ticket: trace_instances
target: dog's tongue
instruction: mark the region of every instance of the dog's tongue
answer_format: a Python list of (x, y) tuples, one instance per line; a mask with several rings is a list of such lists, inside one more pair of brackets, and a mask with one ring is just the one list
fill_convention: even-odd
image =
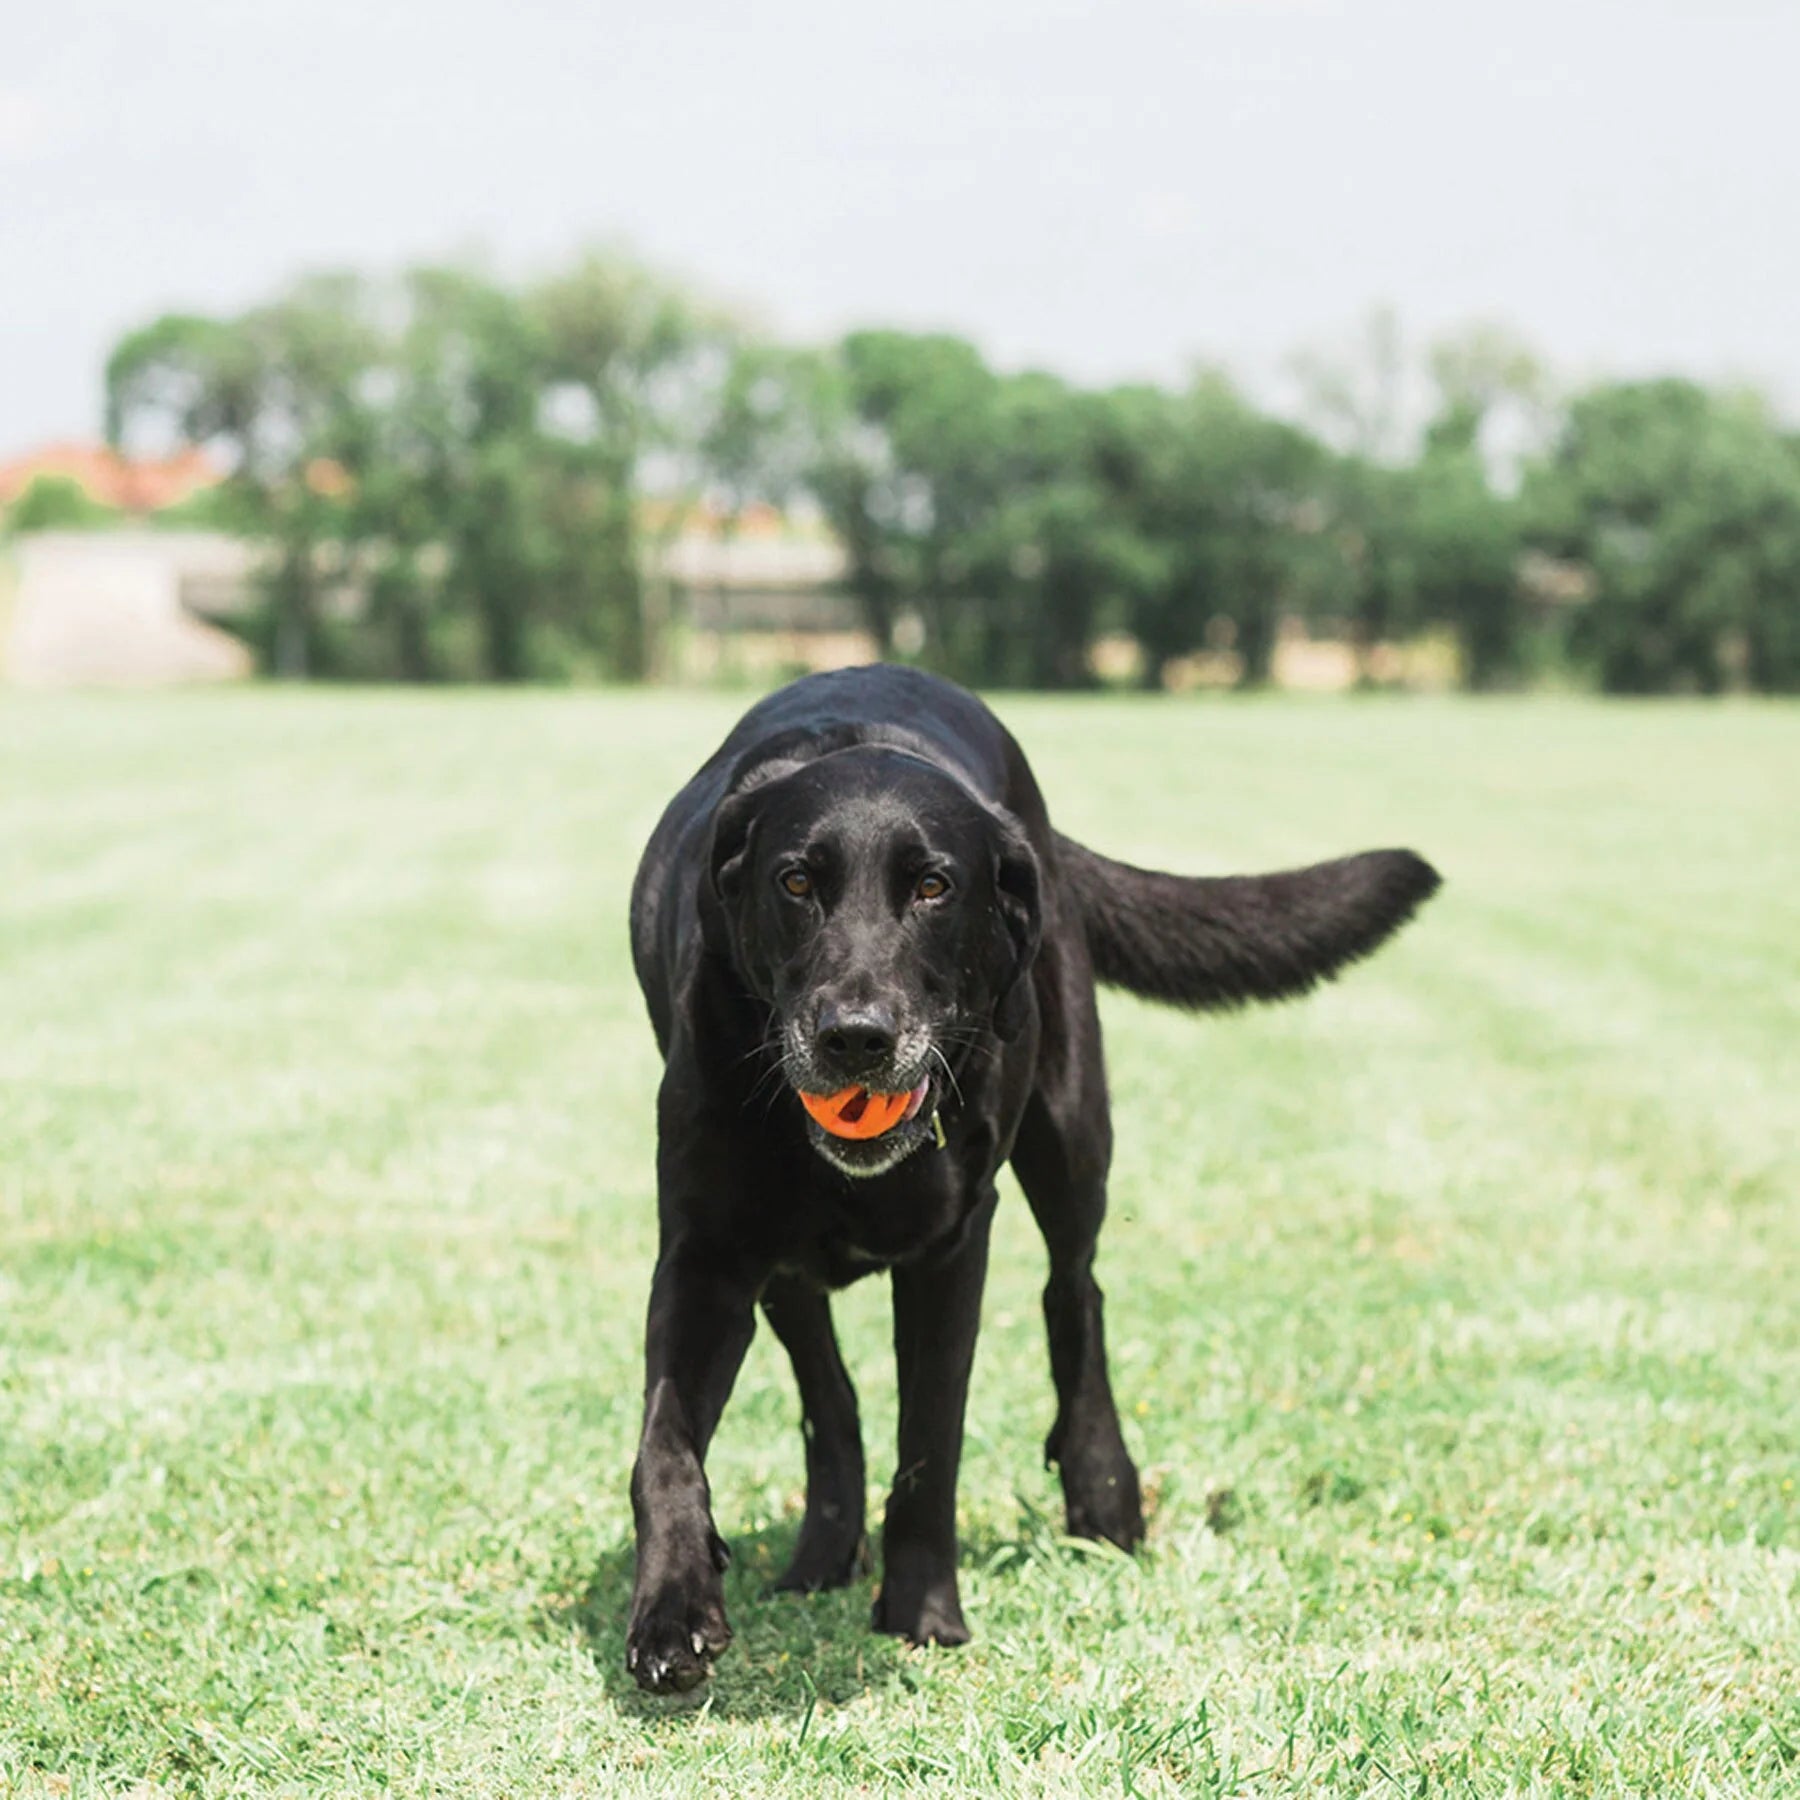
[(859, 1086), (848, 1087), (828, 1096), (803, 1092), (798, 1096), (809, 1115), (828, 1133), (845, 1139), (864, 1140), (880, 1136), (897, 1124), (915, 1117), (925, 1101), (929, 1079), (925, 1079), (909, 1092), (891, 1094), (874, 1092)]

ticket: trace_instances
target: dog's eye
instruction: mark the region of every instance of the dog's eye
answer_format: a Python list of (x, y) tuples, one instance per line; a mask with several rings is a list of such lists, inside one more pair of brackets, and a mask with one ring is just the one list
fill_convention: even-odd
[(943, 876), (936, 873), (926, 873), (919, 878), (915, 888), (915, 898), (921, 901), (933, 901), (943, 898), (949, 891), (949, 881)]
[(812, 879), (806, 870), (796, 867), (784, 871), (779, 878), (780, 884), (786, 893), (795, 898), (804, 898), (811, 894), (813, 887)]

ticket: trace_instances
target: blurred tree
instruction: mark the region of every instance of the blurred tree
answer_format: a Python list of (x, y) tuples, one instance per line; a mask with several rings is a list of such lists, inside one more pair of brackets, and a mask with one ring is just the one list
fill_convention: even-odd
[(1145, 681), (1158, 686), (1168, 662), (1209, 642), (1229, 644), (1239, 659), (1241, 683), (1258, 686), (1269, 679), (1280, 617), (1303, 604), (1311, 566), (1319, 560), (1329, 461), (1321, 445), (1301, 428), (1261, 413), (1219, 372), (1205, 372), (1179, 396), (1132, 388), (1113, 395), (1115, 432), (1103, 464), (1130, 497), (1131, 514), (1145, 543), (1138, 557), (1132, 625), (1145, 651)]
[(870, 331), (851, 334), (840, 347), (850, 433), (840, 434), (836, 449), (854, 453), (863, 480), (842, 482), (821, 499), (850, 500), (866, 517), (847, 521), (846, 540), (874, 551), (881, 579), (856, 583), (861, 592), (891, 583), (896, 597), (914, 608), (925, 624), (924, 660), (946, 673), (981, 680), (982, 653), (992, 643), (975, 579), (976, 541), (1000, 497), (1003, 477), (998, 412), (1000, 382), (970, 343), (947, 335)]
[(1615, 692), (1717, 691), (1732, 684), (1786, 690), (1800, 687), (1800, 466), (1761, 401), (1751, 396), (1711, 393), (1690, 381), (1662, 380), (1601, 385), (1575, 398), (1555, 450), (1532, 470), (1526, 491), (1536, 534), (1545, 547), (1586, 564), (1593, 574), (1594, 596), (1575, 618), (1575, 649), (1592, 661), (1604, 689)]
[(1078, 688), (1096, 681), (1088, 655), (1095, 637), (1108, 625), (1126, 625), (1135, 590), (1145, 578), (1143, 548), (1129, 512), (1101, 472), (1101, 456), (1115, 425), (1103, 396), (1084, 395), (1047, 373), (1029, 372), (999, 382), (992, 419), (999, 465), (996, 501), (970, 534), (968, 563), (981, 633), (977, 662), (990, 682), (1045, 688)]
[(1424, 358), (1430, 382), (1422, 388), (1409, 362), (1398, 320), (1389, 309), (1376, 310), (1348, 352), (1297, 358), (1305, 410), (1341, 450), (1329, 482), (1335, 566), (1315, 596), (1319, 610), (1345, 618), (1364, 682), (1375, 647), (1438, 619), (1453, 629), (1461, 646), (1464, 680), (1473, 687), (1495, 687), (1515, 677), (1521, 667), (1524, 620), (1516, 571), (1522, 543), (1516, 509), (1500, 485), (1522, 458), (1547, 439), (1553, 417), (1549, 381), (1531, 347), (1502, 327), (1479, 323), (1439, 339)]
[(1422, 452), (1404, 487), (1410, 506), (1412, 613), (1417, 620), (1439, 619), (1450, 626), (1458, 639), (1464, 685), (1479, 691), (1503, 686), (1521, 677), (1527, 628), (1519, 573), (1524, 545), (1517, 502), (1497, 483), (1534, 444), (1541, 450), (1551, 419), (1548, 379), (1537, 355), (1514, 335), (1497, 326), (1479, 325), (1437, 341), (1428, 356), (1438, 407), (1425, 432)]
[[(1471, 687), (1519, 680), (1529, 631), (1518, 578), (1524, 546), (1553, 553), (1591, 574), (1592, 601), (1565, 611), (1570, 649), (1613, 691), (1800, 686), (1800, 451), (1759, 402), (1677, 381), (1606, 384), (1578, 397), (1553, 435), (1549, 383), (1530, 349), (1497, 327), (1473, 326), (1433, 346), (1423, 389), (1392, 313), (1374, 313), (1350, 350), (1297, 362), (1308, 415), (1324, 438), (1262, 412), (1217, 372), (1173, 390), (1144, 385), (1087, 392), (1044, 372), (996, 372), (966, 340), (940, 333), (857, 331), (825, 350), (769, 343), (630, 258), (602, 252), (519, 289), (469, 268), (418, 268), (386, 288), (344, 274), (306, 279), (266, 305), (226, 318), (171, 314), (124, 338), (107, 366), (108, 433), (149, 448), (201, 442), (226, 461), (228, 481), (191, 505), (268, 543), (258, 641), (276, 672), (498, 679), (643, 674), (651, 664), (656, 607), (647, 534), (678, 531), (704, 496), (731, 530), (749, 505), (816, 500), (845, 548), (848, 586), (877, 642), (970, 682), (1072, 687), (1091, 681), (1094, 638), (1122, 626), (1140, 640), (1146, 681), (1159, 684), (1173, 658), (1229, 645), (1246, 685), (1269, 679), (1280, 620), (1293, 612), (1345, 621), (1368, 680), (1374, 648), (1441, 621), (1456, 632)], [(326, 608), (324, 587), (338, 580), (363, 606)], [(1510, 476), (1535, 443), (1522, 493)]]
[(112, 354), (106, 369), (107, 435), (117, 445), (139, 438), (206, 444), (229, 459), (228, 488), (248, 527), (270, 541), (274, 554), (267, 581), (270, 662), (278, 675), (304, 676), (319, 659), (321, 632), (318, 604), (320, 546), (344, 527), (343, 490), (334, 473), (359, 434), (362, 384), (381, 350), (368, 290), (355, 276), (309, 276), (276, 302), (224, 320), (172, 313), (125, 337)]
[(1411, 504), (1409, 573), (1413, 589), (1408, 610), (1416, 621), (1441, 620), (1452, 628), (1458, 641), (1464, 685), (1477, 690), (1496, 689), (1517, 680), (1522, 670), (1525, 623), (1519, 572), (1523, 543), (1516, 501), (1494, 491), (1486, 464), (1472, 438), (1461, 441), (1432, 440), (1406, 485)]
[(5, 509), (0, 509), (0, 528), (17, 533), (62, 530), (88, 530), (115, 524), (120, 516), (115, 509), (92, 497), (80, 482), (66, 475), (40, 474), (34, 477)]
[[(579, 670), (633, 676), (646, 666), (639, 497), (646, 460), (690, 453), (708, 384), (717, 380), (724, 322), (706, 315), (679, 288), (619, 256), (597, 254), (519, 293), (470, 268), (417, 268), (387, 291), (341, 276), (308, 278), (272, 304), (229, 319), (170, 315), (125, 338), (108, 364), (108, 427), (112, 438), (206, 443), (229, 461), (229, 506), (245, 531), (270, 541), (268, 657), (276, 673), (479, 674), (502, 682)], [(339, 548), (368, 600), (366, 621), (325, 630), (317, 602), (327, 543)], [(472, 627), (474, 654), (457, 649), (463, 620)]]
[[(827, 373), (818, 353), (750, 337), (736, 337), (723, 345), (723, 372), (710, 391), (710, 405), (696, 440), (702, 477), (727, 520), (736, 520), (751, 504), (786, 505), (805, 489), (820, 456), (822, 434), (841, 423), (834, 417), (827, 421), (828, 396), (820, 392)], [(841, 394), (828, 399), (841, 408)]]
[(899, 510), (893, 489), (896, 478), (894, 454), (883, 429), (863, 416), (856, 384), (843, 345), (796, 359), (789, 376), (802, 433), (801, 484), (819, 505), (844, 550), (847, 586), (882, 657), (894, 655), (899, 614), (910, 592), (897, 538), (889, 524)]
[(1551, 382), (1542, 360), (1526, 342), (1504, 327), (1490, 323), (1478, 323), (1439, 338), (1428, 351), (1428, 365), (1436, 397), (1436, 410), (1426, 430), (1427, 448), (1480, 450), (1498, 473), (1510, 473), (1520, 458), (1547, 446), (1556, 422)]
[[(734, 538), (748, 509), (760, 504), (784, 510), (808, 499), (821, 503), (825, 450), (843, 428), (843, 396), (835, 388), (828, 359), (819, 353), (740, 334), (727, 334), (713, 347), (720, 373), (703, 391), (700, 429), (692, 435), (696, 465), (695, 486), (703, 491), (714, 510), (723, 539)], [(864, 601), (866, 619), (875, 611)], [(884, 627), (880, 642), (889, 647)]]
[(847, 549), (850, 587), (883, 649), (891, 647), (900, 614), (914, 611), (924, 624), (923, 660), (960, 679), (987, 684), (1073, 687), (1093, 682), (1088, 650), (1105, 621), (1125, 622), (1149, 559), (1127, 499), (1101, 464), (1120, 427), (1105, 397), (1080, 393), (1047, 373), (999, 376), (961, 339), (887, 331), (854, 334), (809, 370), (804, 411), (811, 424), (806, 480)]
[(1327, 479), (1329, 538), (1334, 554), (1330, 574), (1315, 593), (1317, 610), (1347, 624), (1360, 685), (1375, 680), (1373, 658), (1378, 645), (1413, 632), (1420, 624), (1420, 578), (1417, 563), (1418, 478), (1416, 468), (1388, 464), (1352, 453), (1333, 460)]
[[(434, 635), (417, 613), (470, 621), (474, 629), (477, 671), (491, 681), (516, 682), (531, 673), (534, 627), (545, 611), (546, 556), (540, 537), (544, 452), (538, 413), (548, 353), (518, 296), (478, 270), (440, 267), (415, 270), (405, 279), (405, 321), (394, 356), (394, 378), (368, 471), (369, 525), (386, 551), (377, 592), (413, 658)], [(430, 606), (420, 577), (435, 546), (441, 570), (437, 607)]]
[(647, 458), (703, 468), (703, 440), (720, 413), (716, 393), (733, 367), (733, 322), (663, 277), (616, 253), (591, 253), (569, 270), (526, 290), (523, 312), (543, 357), (536, 419), (550, 453), (544, 460), (544, 581), (547, 616), (562, 643), (627, 679), (646, 673), (650, 650), (644, 602), (639, 496)]

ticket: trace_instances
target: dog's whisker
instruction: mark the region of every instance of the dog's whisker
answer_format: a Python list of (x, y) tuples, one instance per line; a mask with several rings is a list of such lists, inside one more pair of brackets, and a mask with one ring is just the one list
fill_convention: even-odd
[(752, 1085), (748, 1098), (753, 1101), (767, 1089), (772, 1098), (778, 1092), (781, 1080), (786, 1073), (786, 1065), (782, 1059), (773, 1060)]
[(933, 1044), (929, 1049), (929, 1056), (934, 1057), (942, 1069), (954, 1093), (958, 1105), (963, 1104), (963, 1094), (955, 1073), (948, 1059), (937, 1045)]
[(940, 1036), (957, 1050), (961, 1059), (982, 1061), (991, 1063), (997, 1060), (997, 1048), (976, 1027), (945, 1027)]

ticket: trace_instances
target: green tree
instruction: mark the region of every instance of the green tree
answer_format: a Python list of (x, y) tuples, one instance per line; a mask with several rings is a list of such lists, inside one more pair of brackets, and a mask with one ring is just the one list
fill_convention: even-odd
[(169, 314), (123, 339), (107, 362), (107, 435), (117, 445), (139, 439), (207, 444), (228, 459), (231, 500), (250, 528), (269, 541), (273, 554), (266, 580), (271, 664), (278, 675), (305, 676), (317, 663), (321, 647), (320, 546), (344, 530), (343, 491), (330, 472), (360, 435), (363, 382), (378, 358), (380, 342), (367, 287), (352, 275), (310, 277), (270, 304), (228, 319)]
[(1549, 374), (1535, 350), (1511, 331), (1493, 323), (1477, 323), (1439, 338), (1429, 349), (1427, 361), (1436, 400), (1435, 412), (1425, 432), (1427, 450), (1457, 448), (1480, 451), (1492, 472), (1511, 474), (1522, 457), (1545, 449), (1557, 421)]
[(815, 351), (740, 335), (722, 344), (722, 371), (713, 385), (696, 440), (700, 478), (728, 520), (735, 520), (752, 504), (786, 505), (805, 490), (819, 460), (822, 434), (839, 429), (842, 420), (827, 413), (827, 401), (840, 408), (843, 397), (820, 392), (828, 376), (823, 360)]
[(1593, 597), (1576, 617), (1573, 647), (1593, 663), (1603, 687), (1612, 692), (1716, 691), (1738, 682), (1784, 691), (1800, 686), (1800, 466), (1759, 398), (1710, 392), (1690, 381), (1666, 380), (1601, 385), (1575, 398), (1557, 446), (1531, 472), (1526, 493), (1539, 542), (1586, 565), (1593, 575)]
[[(407, 605), (473, 626), (478, 672), (493, 682), (516, 682), (530, 675), (533, 628), (543, 611), (544, 553), (538, 539), (539, 475), (544, 458), (538, 416), (547, 354), (516, 294), (479, 270), (451, 267), (416, 269), (406, 279), (405, 324), (394, 354), (391, 390), (364, 475), (372, 510), (366, 522), (385, 549), (383, 596), (395, 609), (394, 628), (417, 643), (432, 634), (405, 620)], [(434, 544), (442, 567), (435, 607), (425, 598), (419, 577)]]
[(1442, 620), (1458, 639), (1464, 685), (1480, 691), (1518, 681), (1524, 667), (1527, 624), (1520, 579), (1520, 562), (1524, 547), (1518, 503), (1499, 481), (1534, 445), (1541, 450), (1552, 416), (1549, 379), (1535, 351), (1503, 327), (1480, 323), (1438, 340), (1427, 359), (1438, 402), (1409, 484), (1415, 617)]
[(93, 498), (79, 482), (66, 475), (40, 474), (34, 477), (0, 515), (0, 526), (13, 533), (102, 528), (117, 523), (119, 516), (115, 509)]
[(801, 442), (799, 485), (816, 501), (837, 538), (845, 556), (845, 585), (883, 657), (895, 654), (897, 624), (917, 570), (903, 553), (907, 538), (898, 528), (893, 452), (882, 429), (862, 416), (857, 386), (842, 344), (795, 360), (789, 372)]
[(596, 252), (524, 293), (524, 315), (543, 360), (537, 420), (549, 454), (543, 458), (543, 600), (548, 626), (562, 643), (625, 678), (643, 675), (651, 656), (644, 602), (640, 496), (645, 463), (654, 456), (686, 471), (689, 488), (704, 475), (703, 439), (718, 410), (716, 393), (731, 365), (734, 321), (663, 277), (618, 254)]
[[(834, 482), (820, 483), (820, 496), (849, 546), (874, 556), (874, 579), (852, 577), (858, 593), (884, 592), (917, 610), (925, 625), (924, 659), (946, 673), (978, 681), (990, 637), (975, 565), (977, 540), (1001, 496), (1003, 476), (998, 414), (1000, 382), (971, 343), (946, 335), (871, 331), (850, 334), (838, 348), (847, 413), (833, 452), (854, 457), (859, 480), (839, 461)], [(848, 502), (864, 516), (840, 520), (836, 509)]]
[[(230, 464), (228, 508), (247, 532), (269, 542), (267, 658), (278, 673), (479, 674), (500, 682), (578, 670), (635, 676), (646, 666), (639, 504), (646, 462), (690, 456), (723, 329), (675, 285), (617, 255), (594, 255), (519, 292), (471, 268), (419, 268), (385, 290), (345, 277), (309, 278), (269, 305), (226, 319), (172, 314), (125, 338), (108, 365), (109, 429), (116, 440), (207, 443)], [(342, 560), (368, 604), (362, 618), (325, 627), (319, 592), (328, 549)]]
[(1303, 603), (1311, 567), (1320, 560), (1328, 459), (1320, 444), (1301, 428), (1261, 413), (1221, 373), (1208, 371), (1177, 396), (1141, 388), (1117, 391), (1110, 399), (1113, 426), (1101, 463), (1109, 479), (1117, 484), (1141, 540), (1131, 621), (1146, 654), (1145, 681), (1158, 686), (1168, 662), (1197, 649), (1222, 629), (1239, 655), (1243, 685), (1268, 681), (1280, 618)]
[(1477, 690), (1495, 689), (1516, 681), (1522, 671), (1525, 625), (1519, 570), (1523, 544), (1516, 502), (1494, 490), (1485, 462), (1473, 442), (1430, 442), (1407, 485), (1411, 504), (1409, 572), (1413, 590), (1407, 610), (1419, 621), (1438, 619), (1450, 626), (1458, 639), (1464, 685)]
[(970, 531), (966, 556), (970, 574), (969, 618), (980, 634), (973, 655), (983, 679), (1001, 684), (1070, 689), (1094, 684), (1089, 648), (1102, 628), (1127, 622), (1133, 592), (1143, 578), (1140, 541), (1128, 512), (1102, 475), (1101, 457), (1111, 423), (1102, 397), (1079, 392), (1051, 375), (1032, 371), (1000, 380), (992, 417), (998, 466), (995, 502)]
[(891, 647), (898, 616), (910, 609), (925, 623), (924, 661), (950, 675), (983, 684), (1069, 687), (1090, 684), (1089, 646), (1104, 622), (1127, 618), (1134, 589), (1143, 582), (1144, 548), (1127, 504), (1101, 465), (1115, 426), (1105, 401), (1040, 371), (1000, 376), (963, 339), (885, 331), (854, 334), (809, 369), (803, 413), (811, 421), (805, 485), (821, 504), (846, 549), (850, 588), (883, 649)]

